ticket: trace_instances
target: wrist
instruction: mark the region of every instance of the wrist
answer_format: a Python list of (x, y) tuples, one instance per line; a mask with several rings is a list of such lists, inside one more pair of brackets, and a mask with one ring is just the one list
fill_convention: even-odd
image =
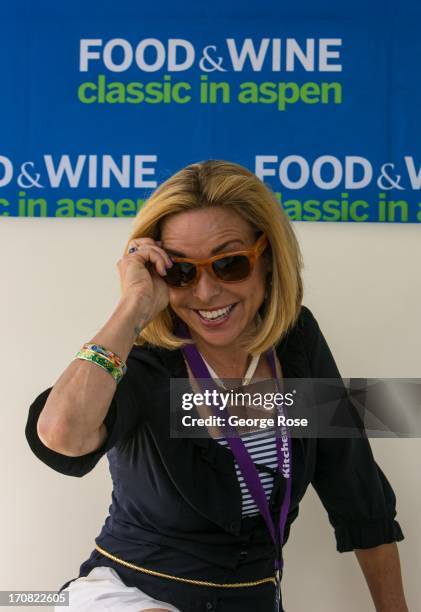
[(122, 362), (126, 362), (128, 356), (140, 332), (148, 323), (150, 319), (150, 311), (145, 300), (140, 298), (134, 294), (129, 294), (121, 298), (110, 317), (105, 324), (89, 343), (95, 344), (115, 354)]
[(129, 314), (134, 329), (138, 330), (137, 334), (151, 321), (151, 302), (149, 298), (136, 291), (132, 291), (121, 297), (118, 307), (122, 309)]

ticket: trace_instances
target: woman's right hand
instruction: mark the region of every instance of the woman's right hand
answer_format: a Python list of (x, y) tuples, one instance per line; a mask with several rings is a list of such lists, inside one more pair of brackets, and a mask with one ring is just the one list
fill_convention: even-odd
[[(161, 243), (148, 237), (143, 237), (130, 241), (127, 252), (118, 262), (117, 266), (119, 270), (122, 298), (133, 293), (144, 299), (149, 306), (148, 315), (149, 320), (153, 320), (169, 304), (169, 295), (168, 286), (162, 278), (166, 273), (166, 269), (172, 265), (170, 258), (160, 245)], [(133, 246), (138, 249), (132, 253), (128, 252)]]

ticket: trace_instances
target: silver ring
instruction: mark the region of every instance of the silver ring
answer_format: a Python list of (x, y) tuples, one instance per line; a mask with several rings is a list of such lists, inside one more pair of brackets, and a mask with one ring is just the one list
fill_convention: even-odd
[(138, 250), (138, 247), (135, 246), (131, 247), (128, 251), (128, 253), (132, 253)]

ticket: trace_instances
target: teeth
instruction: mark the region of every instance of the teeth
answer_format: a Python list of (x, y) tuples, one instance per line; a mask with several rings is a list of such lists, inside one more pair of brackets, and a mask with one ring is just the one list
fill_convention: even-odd
[(231, 305), (223, 309), (219, 309), (214, 311), (204, 311), (200, 310), (198, 311), (200, 315), (204, 318), (211, 320), (211, 319), (215, 319), (226, 314), (230, 311), (233, 306), (234, 305)]

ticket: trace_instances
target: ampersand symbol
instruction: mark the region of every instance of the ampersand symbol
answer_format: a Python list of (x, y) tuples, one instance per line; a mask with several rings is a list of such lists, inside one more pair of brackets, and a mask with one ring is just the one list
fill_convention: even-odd
[[(378, 187), (383, 190), (388, 190), (394, 188), (404, 190), (404, 187), (400, 186), (401, 175), (396, 175), (396, 178), (392, 177), (385, 168), (391, 167), (392, 171), (395, 165), (392, 163), (386, 163), (381, 166), (381, 174), (377, 181)], [(385, 181), (382, 180), (385, 179)]]
[(27, 170), (27, 166), (30, 166), (32, 170), (34, 166), (34, 162), (28, 161), (21, 165), (21, 172), (17, 178), (17, 182), (20, 187), (27, 189), (27, 188), (36, 187), (43, 188), (44, 186), (39, 183), (40, 173), (35, 173), (35, 177), (31, 176), (30, 172)]
[[(199, 63), (200, 69), (205, 72), (212, 72), (218, 70), (222, 72), (228, 71), (222, 67), (223, 58), (219, 55), (216, 62), (208, 53), (208, 49), (216, 51), (217, 47), (214, 45), (209, 45), (204, 48), (204, 54)], [(208, 69), (205, 64), (205, 60), (210, 64)]]

